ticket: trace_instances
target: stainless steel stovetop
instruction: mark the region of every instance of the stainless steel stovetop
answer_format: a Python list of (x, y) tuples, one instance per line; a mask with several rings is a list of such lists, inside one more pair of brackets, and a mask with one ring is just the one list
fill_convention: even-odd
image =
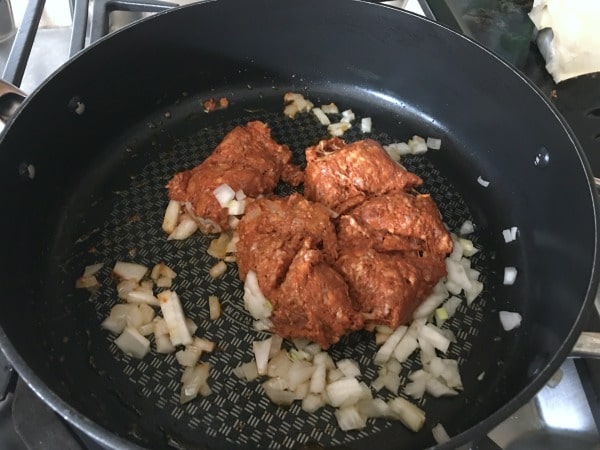
[[(489, 433), (488, 438), (469, 447), (480, 449), (532, 450), (575, 449), (600, 449), (600, 436), (598, 430), (600, 411), (598, 384), (599, 363), (568, 359), (557, 374), (535, 397), (512, 416)], [(97, 444), (73, 431), (12, 373), (11, 369), (0, 352), (0, 449), (79, 449), (100, 448)], [(73, 28), (72, 9), (77, 15), (77, 2), (72, 0), (71, 7), (63, 0), (47, 0), (44, 12), (21, 83), (21, 88), (26, 92), (32, 92), (55, 70), (69, 58)], [(445, 23), (446, 8), (452, 10), (473, 3), (465, 0), (458, 2), (420, 2), (416, 0), (396, 0), (383, 3), (405, 8), (415, 13), (433, 15)], [(6, 30), (9, 0), (0, 0), (0, 26), (5, 28), (0, 30), (0, 73), (4, 71), (16, 35)], [(117, 11), (110, 14), (109, 31), (111, 32), (151, 13)], [(29, 3), (24, 0), (11, 0), (15, 27), (20, 28)], [(84, 26), (86, 44), (98, 32), (91, 29), (96, 25), (93, 15)], [(600, 319), (596, 315), (589, 324), (600, 329)], [(85, 0), (84, 5), (91, 13), (94, 9), (94, 0), (90, 4)], [(535, 81), (544, 91), (547, 86), (542, 74), (542, 82)], [(493, 44), (477, 36), (472, 36), (493, 48)], [(524, 55), (517, 49), (517, 59)], [(179, 5), (192, 2), (178, 0)], [(524, 1), (513, 1), (519, 7)], [(600, 301), (597, 296), (596, 306), (599, 310)], [(512, 54), (502, 54), (510, 60)], [(519, 61), (513, 59), (512, 63), (519, 65)], [(439, 8), (432, 8), (437, 3)]]

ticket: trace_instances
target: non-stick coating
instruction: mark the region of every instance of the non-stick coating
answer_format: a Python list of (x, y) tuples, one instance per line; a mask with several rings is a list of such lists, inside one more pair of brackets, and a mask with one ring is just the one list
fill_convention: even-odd
[[(81, 427), (113, 445), (122, 444), (89, 420), (131, 441), (158, 448), (165, 442), (227, 448), (234, 442), (251, 445), (293, 445), (304, 441), (361, 446), (423, 447), (434, 443), (428, 430), (440, 420), (453, 436), (471, 428), (455, 444), (488, 429), (530, 397), (560, 364), (580, 327), (579, 318), (596, 286), (596, 203), (589, 184), (589, 171), (579, 149), (551, 108), (527, 83), (482, 49), (438, 26), (398, 11), (358, 2), (329, 0), (301, 2), (242, 1), (212, 2), (174, 11), (118, 34), (85, 53), (65, 68), (29, 100), (0, 143), (5, 213), (3, 266), (6, 308), (1, 317), (4, 348), (25, 378), (58, 410)], [(309, 419), (295, 407), (285, 410), (270, 405), (254, 384), (245, 386), (229, 373), (233, 366), (250, 358), (249, 343), (258, 335), (248, 330), (250, 321), (239, 306), (241, 291), (232, 267), (223, 282), (209, 283), (206, 271), (213, 261), (205, 255), (206, 239), (199, 237), (179, 243), (167, 243), (158, 227), (167, 198), (162, 187), (171, 173), (199, 162), (232, 126), (260, 117), (273, 126), (275, 136), (299, 153), (326, 133), (307, 116), (292, 123), (281, 116), (281, 97), (287, 89), (305, 92), (313, 101), (334, 101), (374, 120), (376, 137), (384, 141), (404, 140), (413, 133), (443, 137), (443, 151), (406, 161), (407, 165), (422, 175), (453, 230), (468, 216), (479, 226), (475, 238), (484, 250), (475, 263), (484, 271), (486, 291), (473, 311), (449, 323), (468, 343), (452, 355), (466, 360), (461, 371), (466, 391), (457, 398), (425, 401), (428, 420), (426, 431), (413, 435), (399, 426), (376, 421), (361, 433), (339, 433), (330, 410)], [(172, 357), (149, 356), (140, 363), (119, 355), (99, 325), (115, 298), (108, 268), (117, 258), (150, 264), (164, 259), (179, 271), (176, 288), (203, 335), (216, 339), (220, 349), (208, 359), (215, 364), (214, 395), (180, 408), (177, 403), (180, 371)], [(361, 360), (368, 380), (376, 373), (368, 361), (375, 347), (367, 334), (356, 334), (333, 350)], [(104, 287), (91, 298), (72, 287), (84, 265), (101, 260), (108, 265), (100, 274)], [(496, 310), (519, 310), (525, 318), (522, 327), (508, 334), (501, 331)], [(226, 318), (220, 323), (207, 322), (206, 296), (213, 292), (224, 300)], [(204, 115), (200, 100), (223, 95), (232, 101), (230, 110)], [(517, 266), (519, 273), (515, 286), (501, 286), (501, 273), (505, 265)], [(519, 226), (519, 241), (504, 246), (501, 229)], [(29, 163), (37, 168), (33, 181), (20, 170)], [(78, 116), (73, 107), (77, 100), (85, 104), (85, 112)], [(476, 182), (479, 175), (491, 182), (487, 190)], [(565, 176), (571, 188), (560, 187)], [(537, 155), (548, 152), (549, 163)]]

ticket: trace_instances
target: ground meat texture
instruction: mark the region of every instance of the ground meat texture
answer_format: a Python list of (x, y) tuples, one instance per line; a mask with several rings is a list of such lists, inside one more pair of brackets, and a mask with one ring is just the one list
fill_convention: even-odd
[[(189, 170), (177, 173), (167, 184), (170, 199), (188, 203), (191, 214), (200, 218), (201, 230), (205, 232), (216, 232), (229, 229), (227, 210), (219, 205), (213, 193), (214, 189), (223, 183), (227, 184), (234, 190), (242, 190), (247, 196), (252, 197), (272, 192), (280, 180), (296, 185), (303, 181), (303, 172), (291, 162), (292, 153), (286, 145), (280, 145), (271, 138), (269, 126), (259, 121), (253, 121), (244, 126), (237, 127), (228, 133), (212, 154), (201, 164)], [(210, 222), (215, 226), (206, 226)]]
[(369, 196), (381, 194), (392, 191), (399, 191), (418, 186), (422, 184), (422, 180), (417, 175), (407, 171), (392, 160), (379, 143), (370, 139), (363, 140), (348, 144), (337, 137), (320, 142), (316, 145), (305, 150), (307, 165), (305, 172), (305, 196), (310, 200), (322, 203), (338, 213), (343, 213), (360, 204)]
[(349, 332), (361, 329), (363, 324), (363, 317), (354, 310), (348, 294), (348, 286), (340, 274), (324, 261), (323, 252), (309, 248), (306, 244), (295, 256), (280, 287), (275, 289), (269, 298), (274, 306), (271, 318), (274, 333), (286, 338), (304, 338), (317, 343), (324, 349), (339, 341), (342, 336)]
[(453, 244), (449, 233), (442, 221), (437, 206), (428, 194), (413, 194), (402, 191), (396, 191), (377, 196), (371, 197), (341, 217), (338, 226), (338, 243), (341, 248), (347, 248), (353, 246), (369, 247), (381, 252), (399, 251), (404, 252), (417, 252), (421, 254), (437, 255), (442, 261), (452, 250)]
[(287, 338), (303, 337), (317, 342), (325, 348), (336, 342), (347, 332), (361, 328), (363, 319), (353, 308), (348, 293), (348, 288), (343, 278), (331, 267), (337, 258), (337, 243), (334, 226), (331, 222), (328, 209), (321, 205), (308, 201), (297, 193), (285, 198), (261, 198), (249, 205), (236, 230), (239, 237), (236, 259), (242, 281), (250, 269), (256, 273), (260, 289), (271, 302), (273, 307), (271, 319), (276, 333)]
[(355, 247), (343, 251), (336, 264), (336, 269), (341, 273), (348, 284), (350, 296), (356, 309), (361, 311), (367, 328), (376, 325), (387, 325), (394, 329), (400, 325), (410, 322), (415, 309), (430, 292), (439, 279), (445, 274), (445, 265), (443, 260), (424, 256), (406, 255), (394, 252), (390, 253), (381, 253), (371, 248)]

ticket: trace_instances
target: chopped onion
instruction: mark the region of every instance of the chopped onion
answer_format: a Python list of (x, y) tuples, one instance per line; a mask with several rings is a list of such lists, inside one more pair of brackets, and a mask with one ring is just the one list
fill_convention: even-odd
[(313, 394), (309, 394), (302, 400), (302, 409), (307, 413), (311, 414), (315, 412), (319, 409), (326, 405), (321, 395)]
[(480, 176), (477, 179), (477, 181), (480, 185), (484, 187), (488, 187), (490, 183), (490, 182), (484, 179)]
[(77, 279), (75, 283), (75, 287), (78, 289), (92, 289), (96, 288), (101, 285), (100, 284), (97, 279), (94, 275), (90, 275), (92, 276), (83, 276)]
[(332, 382), (326, 387), (326, 392), (331, 406), (336, 407), (355, 404), (360, 399), (363, 394), (363, 390), (359, 382), (354, 378), (343, 378)]
[(345, 377), (361, 377), (361, 372), (358, 363), (351, 359), (346, 358), (341, 360), (337, 362), (337, 367), (341, 370)]
[(277, 378), (273, 378), (268, 380), (262, 384), (263, 389), (270, 400), (274, 403), (278, 405), (282, 405), (287, 406), (292, 404), (295, 399), (295, 392), (287, 390), (281, 386), (281, 380)]
[(465, 235), (473, 233), (475, 231), (473, 222), (469, 220), (466, 220), (461, 226), (459, 232), (461, 235)]
[(209, 375), (210, 365), (207, 363), (200, 363), (195, 367), (186, 369), (182, 378), (183, 385), (180, 396), (180, 403), (184, 404), (194, 399), (202, 390), (207, 396), (210, 392), (210, 389), (202, 389), (206, 387)]
[(446, 353), (451, 342), (447, 337), (442, 334), (438, 328), (431, 324), (427, 324), (423, 327), (422, 327), (419, 333), (419, 337), (427, 340), (437, 349), (444, 353)]
[(133, 280), (139, 283), (144, 276), (145, 276), (148, 271), (148, 268), (142, 265), (133, 263), (118, 261), (113, 268), (113, 274), (118, 277), (122, 279)]
[(478, 252), (478, 249), (474, 247), (474, 246), (471, 240), (463, 238), (459, 238), (459, 242), (462, 247), (463, 251), (463, 255), (467, 257), (471, 257), (472, 256)]
[(400, 376), (392, 372), (387, 372), (382, 379), (384, 387), (390, 392), (396, 395), (400, 387), (401, 381)]
[(413, 314), (413, 318), (422, 318), (430, 316), (448, 297), (449, 294), (443, 282), (439, 282), (436, 286), (433, 291), (417, 308)]
[[(280, 377), (282, 378), (286, 376), (292, 364), (288, 352), (284, 350), (279, 352), (270, 359), (268, 363), (267, 370), (267, 375), (272, 378), (276, 377)], [(271, 347), (273, 344), (271, 342)]]
[(499, 315), (502, 326), (505, 331), (509, 331), (518, 327), (519, 327), (522, 321), (522, 315), (516, 312), (504, 311), (499, 311)]
[(155, 306), (159, 306), (159, 302), (157, 298), (152, 294), (152, 291), (148, 291), (144, 289), (138, 288), (139, 289), (134, 289), (129, 292), (126, 297), (127, 302), (137, 304), (146, 304)]
[(395, 349), (407, 331), (408, 328), (405, 326), (399, 326), (389, 337), (376, 354), (374, 358), (374, 363), (377, 365), (382, 365), (386, 363), (390, 358)]
[(346, 431), (364, 428), (366, 425), (366, 418), (362, 416), (354, 406), (349, 406), (347, 407), (338, 409), (334, 412), (334, 416), (336, 417), (338, 424), (341, 430)]
[(119, 337), (115, 341), (115, 343), (119, 349), (128, 355), (136, 358), (141, 359), (150, 351), (150, 341), (143, 336), (133, 327), (127, 326)]
[(321, 107), (320, 109), (326, 114), (338, 114), (339, 112), (338, 106), (333, 103), (331, 103), (326, 105), (321, 105)]
[(432, 428), (432, 434), (436, 443), (441, 444), (448, 442), (450, 438), (442, 424), (438, 423), (437, 425)]
[(312, 111), (315, 116), (319, 121), (321, 125), (328, 125), (332, 122), (330, 120), (321, 108), (316, 107), (312, 109)]
[(390, 358), (390, 360), (386, 363), (385, 367), (388, 373), (392, 373), (396, 375), (399, 375), (401, 371), (402, 366), (401, 363), (394, 358)]
[(437, 138), (428, 137), (426, 141), (426, 144), (429, 149), (438, 150), (441, 148), (441, 139)]
[(139, 286), (138, 282), (134, 280), (123, 280), (118, 283), (116, 287), (117, 293), (119, 298), (126, 300), (127, 296), (130, 292), (136, 288), (140, 287)]
[(209, 316), (211, 320), (218, 320), (221, 314), (221, 306), (218, 297), (214, 296), (215, 295), (211, 295), (208, 297), (209, 309)]
[(222, 208), (226, 208), (229, 202), (235, 199), (235, 192), (228, 184), (224, 183), (214, 189), (213, 194)]
[(245, 200), (239, 200), (233, 199), (227, 204), (228, 214), (232, 216), (236, 216), (243, 215), (245, 211)]
[(337, 123), (333, 123), (328, 126), (328, 131), (331, 136), (337, 137), (341, 137), (345, 132), (351, 128), (351, 124), (347, 122), (339, 122)]
[(273, 326), (272, 322), (268, 319), (258, 319), (260, 320), (255, 320), (253, 323), (253, 329), (256, 331), (269, 331), (271, 330)]
[(221, 276), (225, 273), (227, 269), (227, 265), (224, 261), (220, 261), (212, 267), (209, 271), (209, 274), (213, 279)]
[(443, 307), (447, 312), (447, 314), (449, 318), (453, 317), (457, 309), (463, 301), (461, 299), (455, 296), (452, 296), (444, 303)]
[(309, 392), (316, 394), (319, 394), (325, 390), (326, 382), (326, 366), (323, 364), (319, 365), (316, 365), (311, 377), (310, 382), (309, 388)]
[(293, 362), (286, 375), (286, 379), (288, 383), (288, 388), (291, 390), (295, 390), (301, 384), (309, 381), (316, 367), (310, 363), (302, 360), (298, 360)]
[(418, 342), (420, 349), (421, 362), (424, 366), (429, 365), (432, 360), (436, 357), (435, 348), (428, 339), (418, 338)]
[(246, 279), (244, 285), (244, 305), (246, 309), (254, 319), (266, 319), (271, 316), (272, 307), (271, 303), (263, 296), (259, 286), (257, 277), (255, 271), (249, 271), (246, 276)]
[(421, 429), (425, 422), (425, 412), (410, 402), (401, 397), (397, 397), (389, 401), (388, 404), (392, 417), (399, 419), (404, 425), (412, 431), (417, 432)]
[(196, 221), (190, 217), (186, 215), (182, 219), (181, 221), (174, 230), (167, 238), (167, 240), (183, 240), (188, 238), (194, 234), (198, 229), (198, 225)]
[(104, 265), (103, 263), (97, 263), (95, 264), (86, 266), (83, 273), (82, 278), (84, 278), (91, 277), (95, 275), (101, 270)]
[(177, 294), (173, 291), (166, 290), (158, 294), (158, 298), (163, 316), (169, 331), (169, 335), (172, 343), (174, 346), (181, 345), (189, 345), (193, 340), (186, 324), (181, 303)]
[(202, 353), (202, 351), (196, 347), (190, 345), (185, 348), (185, 350), (181, 350), (175, 353), (176, 358), (180, 365), (187, 367), (194, 367), (198, 362)]
[(399, 343), (394, 350), (394, 356), (400, 363), (405, 362), (408, 358), (418, 347), (418, 343), (416, 337), (406, 334)]
[(416, 155), (421, 154), (427, 152), (428, 148), (426, 143), (424, 139), (422, 137), (415, 135), (408, 141), (408, 145), (411, 150), (411, 153)]
[(433, 396), (437, 398), (443, 396), (454, 396), (458, 395), (458, 392), (450, 388), (436, 378), (432, 378), (428, 379), (426, 385), (426, 392)]
[(479, 282), (480, 281), (472, 280), (472, 285), (470, 289), (465, 290), (465, 298), (466, 296), (467, 305), (471, 305), (472, 303), (478, 296), (482, 291), (484, 286), (483, 287), (483, 283)]
[(313, 360), (313, 364), (317, 366), (320, 365), (324, 365), (328, 370), (332, 370), (336, 368), (333, 360), (330, 355), (326, 352), (322, 351), (314, 356)]
[[(446, 258), (445, 262), (448, 275), (447, 274), (448, 280), (461, 287), (462, 289), (466, 290), (472, 288), (472, 283), (468, 277), (464, 267), (459, 263), (449, 258)], [(451, 289), (447, 286), (448, 290)]]
[(252, 381), (258, 378), (259, 376), (255, 360), (243, 364), (233, 369), (233, 373), (239, 378), (248, 381)]
[(485, 375), (485, 371), (481, 372), (477, 377), (477, 380), (480, 381), (482, 381), (484, 379)]
[(175, 200), (170, 200), (166, 209), (162, 225), (162, 229), (168, 234), (172, 234), (177, 225), (180, 213), (181, 207), (180, 203)]
[(254, 341), (252, 346), (259, 376), (267, 374), (268, 361), (269, 357), (269, 353), (271, 342), (271, 337), (263, 341)]
[(157, 335), (155, 333), (155, 338), (156, 352), (162, 354), (167, 354), (175, 352), (175, 348), (172, 344), (168, 335), (169, 334)]
[(379, 398), (374, 398), (370, 399), (364, 399), (359, 401), (356, 405), (358, 412), (363, 416), (369, 418), (383, 418), (389, 416), (389, 407), (383, 399)]
[(350, 109), (349, 109), (342, 112), (342, 118), (340, 122), (345, 123), (349, 123), (355, 120), (355, 116), (354, 112)]
[(506, 285), (512, 285), (515, 283), (517, 275), (517, 269), (514, 267), (505, 267), (504, 269), (504, 273), (503, 284)]
[(360, 123), (361, 132), (364, 133), (371, 133), (372, 127), (372, 120), (370, 117), (366, 117), (361, 119), (361, 125)]

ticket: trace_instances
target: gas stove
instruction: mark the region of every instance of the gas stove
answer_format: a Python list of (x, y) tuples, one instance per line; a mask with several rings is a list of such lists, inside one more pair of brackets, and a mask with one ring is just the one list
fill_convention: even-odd
[[(0, 69), (4, 79), (31, 93), (54, 71), (81, 49), (105, 35), (146, 16), (173, 7), (174, 3), (155, 0), (72, 0), (68, 3), (60, 0), (13, 0), (12, 9), (9, 0), (0, 0)], [(380, 3), (403, 8), (439, 21), (480, 42), (517, 67), (545, 93), (563, 114), (578, 137), (588, 156), (596, 176), (600, 176), (600, 122), (593, 113), (600, 110), (600, 100), (589, 92), (600, 92), (600, 79), (582, 77), (555, 86), (544, 68), (544, 62), (532, 40), (533, 28), (526, 15), (533, 1), (522, 0), (488, 1), (393, 0)], [(600, 449), (600, 361), (567, 359), (555, 376), (534, 398), (480, 441), (464, 448), (483, 449)], [(0, 352), (0, 449), (101, 449), (100, 445), (70, 426), (40, 400), (16, 374)], [(596, 297), (596, 307), (587, 324), (587, 330), (600, 330), (600, 296)], [(192, 3), (179, 0), (178, 4)]]

